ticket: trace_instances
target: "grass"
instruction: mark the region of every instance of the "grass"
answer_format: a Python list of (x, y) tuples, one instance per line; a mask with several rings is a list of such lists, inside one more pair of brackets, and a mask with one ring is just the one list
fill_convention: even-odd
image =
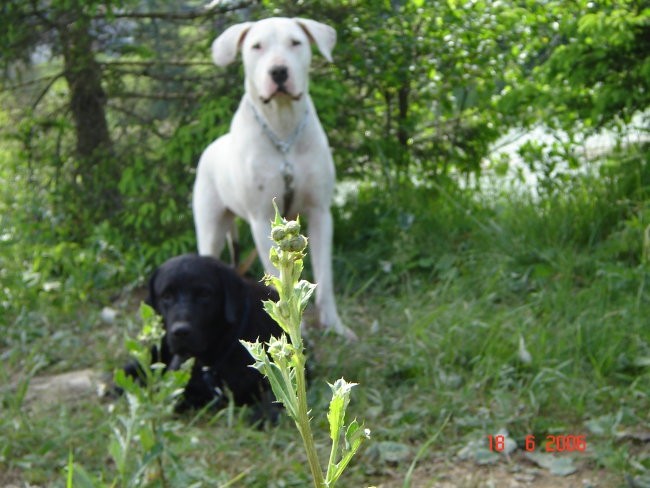
[[(625, 474), (636, 476), (650, 469), (648, 445), (616, 437), (617, 432), (644, 432), (650, 424), (650, 344), (647, 245), (643, 234), (650, 224), (650, 211), (647, 205), (650, 173), (646, 159), (614, 172), (571, 182), (562, 191), (536, 200), (510, 192), (488, 203), (467, 192), (436, 188), (416, 188), (386, 196), (364, 185), (346, 206), (336, 211), (336, 272), (342, 317), (361, 337), (360, 343), (349, 345), (334, 337), (312, 333), (314, 366), (308, 401), (315, 411), (325, 411), (331, 393), (324, 380), (341, 377), (359, 383), (348, 409), (349, 418), (363, 418), (373, 436), (346, 472), (346, 486), (367, 486), (405, 478), (416, 455), (420, 466), (441, 458), (452, 460), (461, 447), (505, 427), (521, 446), (527, 435), (587, 435), (588, 452), (578, 455), (589, 469), (603, 469), (620, 482)], [(108, 325), (99, 320), (99, 310), (114, 297), (120, 280), (111, 278), (112, 252), (98, 247), (84, 259), (66, 254), (35, 278), (24, 274), (34, 263), (17, 236), (1, 241), (5, 315), (0, 320), (0, 378), (4, 386), (27, 380), (30, 376), (97, 365), (109, 371), (123, 361), (122, 332), (137, 330), (136, 303), (123, 302), (116, 324)], [(108, 459), (106, 447), (110, 438), (109, 403), (90, 399), (56, 405), (43, 410), (26, 408), (18, 392), (3, 386), (0, 395), (0, 485), (21, 480), (37, 485), (64, 486), (69, 456), (98, 478), (111, 479), (115, 469)], [(175, 450), (188, 485), (223, 486), (235, 478), (234, 487), (303, 487), (309, 485), (308, 464), (289, 421), (262, 433), (247, 426), (240, 408), (182, 419), (186, 424)], [(316, 443), (324, 465), (327, 457), (327, 425), (315, 425)], [(43, 291), (43, 285), (54, 279), (62, 282), (58, 290)], [(521, 338), (532, 360), (524, 361), (519, 351)], [(400, 457), (388, 448), (397, 445), (407, 449)], [(117, 413), (125, 408), (124, 401), (112, 402)]]

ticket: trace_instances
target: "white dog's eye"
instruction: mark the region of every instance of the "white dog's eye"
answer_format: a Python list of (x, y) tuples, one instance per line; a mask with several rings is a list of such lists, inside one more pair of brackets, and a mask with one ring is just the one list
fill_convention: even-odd
[(302, 44), (302, 42), (300, 40), (294, 39), (291, 41), (291, 45), (295, 47), (296, 46), (298, 46)]
[(257, 42), (252, 45), (252, 49), (257, 50), (261, 50), (262, 46), (260, 42)]

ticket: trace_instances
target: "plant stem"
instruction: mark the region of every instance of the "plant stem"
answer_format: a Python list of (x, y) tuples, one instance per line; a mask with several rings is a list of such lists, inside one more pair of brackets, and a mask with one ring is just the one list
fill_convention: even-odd
[[(288, 335), (292, 347), (287, 347), (286, 336), (281, 339), (273, 338), (268, 344), (270, 355), (261, 350), (263, 346), (258, 341), (254, 344), (244, 343), (254, 357), (265, 370), (264, 374), (270, 379), (277, 396), (290, 408), (289, 414), (293, 419), (302, 438), (315, 488), (329, 488), (335, 484), (336, 480), (360, 443), (358, 435), (354, 440), (355, 445), (339, 467), (335, 463), (338, 454), (344, 411), (349, 399), (349, 389), (355, 384), (348, 384), (341, 378), (340, 394), (334, 407), (337, 422), (335, 427), (339, 432), (333, 442), (329, 465), (326, 475), (321, 467), (311, 427), (307, 402), (305, 365), (306, 359), (301, 332), (302, 314), (307, 301), (314, 290), (314, 285), (300, 279), (308, 239), (301, 234), (299, 221), (288, 222), (282, 219), (274, 202), (276, 214), (272, 226), (271, 236), (277, 246), (270, 250), (269, 258), (279, 272), (277, 279), (270, 276), (266, 279), (276, 287), (279, 297), (278, 302), (266, 302), (265, 306), (271, 315)], [(281, 377), (269, 366), (269, 359), (282, 373)], [(354, 421), (354, 430), (358, 430), (358, 424)]]
[(310, 468), (314, 482), (315, 488), (326, 488), (325, 481), (316, 450), (315, 444), (309, 421), (309, 413), (307, 407), (307, 403), (305, 377), (305, 361), (304, 356), (300, 353), (296, 366), (296, 380), (298, 404), (298, 418), (296, 419), (296, 424), (301, 434), (306, 451)]
[(338, 449), (340, 436), (340, 432), (337, 432), (335, 439), (332, 439), (332, 443), (326, 476), (326, 480), (331, 480), (332, 473), (336, 465), (336, 459), (338, 455)]
[[(168, 486), (167, 480), (166, 480), (162, 457), (163, 453), (162, 452), (156, 456), (156, 461), (158, 469), (158, 474), (160, 478), (162, 488), (167, 488)], [(152, 418), (151, 423), (151, 427), (154, 439), (158, 440), (160, 436), (158, 429), (156, 420)]]

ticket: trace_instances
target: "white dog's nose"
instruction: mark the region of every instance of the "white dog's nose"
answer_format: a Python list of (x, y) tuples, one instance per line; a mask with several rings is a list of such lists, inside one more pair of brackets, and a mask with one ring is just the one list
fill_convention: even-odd
[(273, 81), (279, 86), (283, 85), (287, 81), (288, 77), (288, 70), (286, 66), (279, 65), (275, 65), (270, 69), (269, 73)]

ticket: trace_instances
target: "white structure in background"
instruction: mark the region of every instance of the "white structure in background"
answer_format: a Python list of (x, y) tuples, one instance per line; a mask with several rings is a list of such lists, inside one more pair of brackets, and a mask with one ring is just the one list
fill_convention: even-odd
[[(504, 155), (510, 160), (510, 167), (504, 181), (498, 186), (511, 185), (524, 189), (534, 190), (537, 185), (539, 175), (532, 171), (522, 160), (518, 152), (521, 147), (528, 142), (535, 142), (549, 145), (555, 142), (566, 142), (568, 139), (567, 135), (560, 132), (550, 132), (546, 127), (538, 127), (529, 132), (513, 130), (494, 143), (490, 159), (498, 162)], [(630, 124), (619, 133), (609, 130), (590, 136), (578, 141), (575, 149), (576, 155), (584, 156), (586, 160), (593, 161), (615, 148), (617, 144), (627, 145), (650, 140), (650, 113), (636, 115)], [(492, 161), (486, 161), (483, 168), (482, 177), (488, 183), (482, 188), (489, 188), (498, 183), (500, 177), (495, 174)], [(572, 172), (567, 166), (557, 170), (564, 172)], [(572, 171), (581, 172), (590, 168), (580, 168)], [(519, 176), (523, 176), (523, 180)]]

